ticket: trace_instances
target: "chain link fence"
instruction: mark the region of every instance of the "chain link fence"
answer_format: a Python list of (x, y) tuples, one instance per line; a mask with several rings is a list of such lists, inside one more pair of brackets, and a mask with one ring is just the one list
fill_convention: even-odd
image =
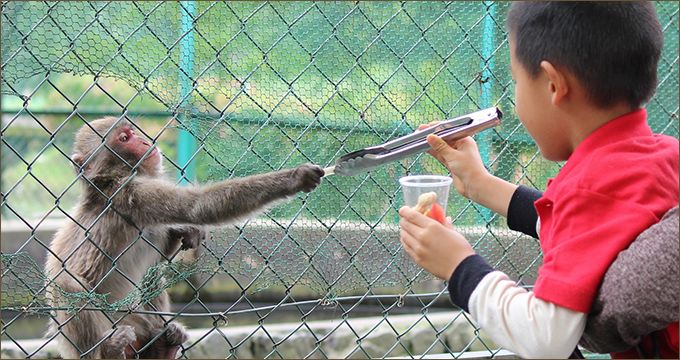
[[(491, 172), (510, 181), (542, 189), (561, 165), (544, 161), (514, 114), (505, 18), (508, 3), (477, 2), (144, 2), (2, 2), (2, 254), (2, 353), (8, 357), (53, 357), (53, 337), (42, 337), (52, 310), (45, 301), (44, 259), (55, 228), (70, 220), (78, 193), (77, 176), (69, 159), (75, 130), (86, 122), (108, 115), (128, 118), (163, 150), (167, 173), (179, 183), (201, 183), (288, 168), (307, 162), (329, 167), (342, 154), (412, 132), (419, 124), (449, 118), (495, 105), (506, 113), (501, 126), (476, 135), (482, 157)], [(84, 298), (91, 307), (82, 310), (129, 315), (156, 296), (162, 277), (176, 304), (169, 316), (187, 325), (191, 339), (181, 348), (181, 357), (280, 358), (342, 358), (417, 357), (445, 353), (457, 357), (474, 350), (485, 356), (504, 355), (461, 311), (449, 305), (446, 287), (413, 264), (399, 247), (397, 209), (403, 204), (397, 179), (409, 173), (445, 174), (445, 169), (425, 154), (401, 161), (362, 175), (326, 178), (318, 189), (285, 202), (250, 220), (213, 229), (199, 251), (154, 267), (128, 297), (112, 302), (94, 293), (69, 294), (73, 311)], [(541, 259), (537, 241), (506, 229), (503, 219), (453, 193), (448, 214), (481, 255), (524, 285), (531, 286)], [(656, 3), (665, 38), (656, 95), (647, 106), (653, 131), (678, 137), (678, 3)]]

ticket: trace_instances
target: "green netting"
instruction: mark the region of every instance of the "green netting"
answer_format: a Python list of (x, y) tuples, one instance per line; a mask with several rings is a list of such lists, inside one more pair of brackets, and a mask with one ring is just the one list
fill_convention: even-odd
[[(508, 3), (464, 2), (23, 2), (2, 2), (2, 221), (15, 220), (31, 235), (2, 248), (2, 311), (49, 314), (44, 292), (43, 258), (50, 239), (37, 231), (47, 218), (69, 218), (78, 188), (68, 160), (73, 133), (83, 122), (104, 114), (129, 115), (140, 128), (159, 130), (155, 140), (165, 151), (167, 166), (177, 173), (178, 181), (214, 181), (286, 168), (306, 162), (329, 166), (339, 155), (411, 132), (420, 124), (448, 118), (495, 105), (506, 113), (501, 126), (476, 136), (484, 162), (496, 176), (541, 189), (561, 165), (544, 161), (512, 111), (514, 105), (505, 20)], [(315, 192), (299, 196), (243, 223), (212, 229), (197, 261), (164, 263), (149, 270), (143, 282), (126, 298), (112, 300), (96, 294), (71, 294), (69, 309), (87, 307), (109, 311), (132, 311), (164, 289), (187, 283), (196, 296), (189, 302), (200, 305), (206, 317), (216, 314), (198, 296), (228, 281), (243, 295), (236, 301), (258, 311), (248, 298), (257, 290), (280, 289), (282, 302), (294, 302), (289, 293), (310, 288), (311, 298), (331, 300), (358, 294), (356, 305), (384, 294), (394, 294), (393, 303), (380, 303), (379, 315), (385, 316), (408, 295), (413, 296), (427, 321), (428, 297), (440, 298), (446, 289), (410, 261), (399, 246), (397, 209), (403, 204), (397, 178), (410, 173), (445, 174), (445, 169), (428, 156), (416, 156), (355, 177), (328, 177)], [(505, 228), (503, 219), (451, 192), (448, 212), (459, 229), (492, 264), (526, 284), (531, 284), (541, 260), (538, 243)], [(665, 46), (659, 66), (659, 86), (648, 107), (650, 123), (654, 131), (678, 137), (678, 4), (658, 1), (657, 10), (664, 30)], [(2, 336), (10, 336), (13, 321), (3, 322)], [(357, 335), (359, 355), (376, 356), (360, 346), (363, 338)], [(308, 314), (300, 310), (303, 324)], [(266, 356), (277, 356), (275, 347)], [(394, 347), (407, 347), (396, 340)], [(414, 349), (399, 354), (416, 354)]]

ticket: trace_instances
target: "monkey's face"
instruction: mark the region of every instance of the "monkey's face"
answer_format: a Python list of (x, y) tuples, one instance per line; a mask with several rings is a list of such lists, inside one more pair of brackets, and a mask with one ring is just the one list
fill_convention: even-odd
[(159, 168), (162, 159), (161, 154), (157, 147), (153, 145), (143, 138), (137, 135), (133, 128), (127, 124), (123, 124), (117, 128), (111, 135), (111, 148), (122, 157), (129, 160), (134, 163), (142, 160), (141, 166), (150, 170)]
[[(162, 173), (162, 157), (158, 148), (145, 138), (137, 134), (133, 126), (129, 121), (125, 120), (119, 122), (117, 118), (111, 117), (93, 121), (81, 128), (76, 135), (72, 159), (77, 166), (77, 171), (82, 170), (87, 177), (116, 173), (123, 173), (134, 167), (142, 173), (154, 176)], [(106, 146), (101, 146), (104, 141)]]

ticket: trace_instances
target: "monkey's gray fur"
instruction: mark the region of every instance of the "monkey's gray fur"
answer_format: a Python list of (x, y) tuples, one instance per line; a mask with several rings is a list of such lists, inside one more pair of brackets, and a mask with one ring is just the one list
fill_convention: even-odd
[[(249, 216), (278, 200), (286, 199), (300, 191), (311, 192), (321, 181), (323, 170), (317, 166), (307, 164), (294, 168), (200, 186), (179, 186), (162, 177), (161, 155), (151, 144), (135, 134), (132, 123), (116, 118), (103, 118), (83, 126), (76, 135), (73, 160), (80, 172), (84, 188), (79, 203), (71, 214), (73, 219), (57, 232), (51, 244), (46, 263), (48, 301), (51, 307), (74, 308), (73, 300), (64, 299), (63, 293), (90, 292), (107, 295), (107, 302), (117, 302), (134, 290), (150, 267), (172, 259), (180, 249), (197, 248), (206, 234), (200, 225), (218, 224)], [(63, 358), (121, 358), (132, 356), (147, 358), (174, 358), (181, 344), (188, 338), (181, 325), (161, 315), (87, 310), (80, 307), (95, 307), (85, 301), (77, 303), (75, 311), (55, 310), (49, 333), (58, 334), (59, 350)], [(138, 310), (168, 312), (171, 306), (167, 292), (163, 293)]]

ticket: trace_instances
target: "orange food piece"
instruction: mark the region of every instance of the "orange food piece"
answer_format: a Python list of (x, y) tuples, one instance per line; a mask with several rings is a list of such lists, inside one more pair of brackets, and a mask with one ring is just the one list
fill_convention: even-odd
[(427, 211), (426, 210), (425, 215), (439, 222), (440, 223), (444, 224), (446, 220), (446, 216), (444, 210), (441, 205), (437, 204), (439, 203), (434, 203), (431, 208)]

